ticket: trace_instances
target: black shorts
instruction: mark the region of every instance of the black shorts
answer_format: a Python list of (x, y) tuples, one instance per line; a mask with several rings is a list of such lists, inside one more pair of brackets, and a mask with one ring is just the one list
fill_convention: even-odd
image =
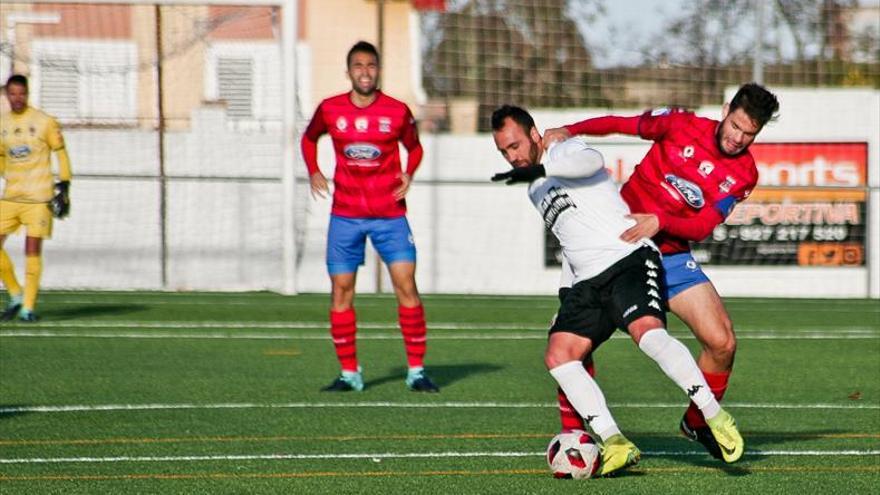
[(661, 320), (665, 326), (668, 306), (665, 295), (663, 266), (658, 252), (646, 246), (631, 253), (595, 277), (576, 283), (566, 295), (562, 302), (555, 321), (549, 332), (568, 332), (591, 339), (594, 349), (611, 336), (616, 328), (626, 330), (629, 324), (643, 316), (653, 316)]

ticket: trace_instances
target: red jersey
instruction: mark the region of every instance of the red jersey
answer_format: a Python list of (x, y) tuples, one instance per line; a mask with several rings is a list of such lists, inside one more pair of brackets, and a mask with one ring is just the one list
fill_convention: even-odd
[(325, 99), (318, 107), (304, 134), (301, 144), (302, 152), (310, 175), (319, 172), (317, 161), (317, 140), (325, 133), (330, 133), (336, 156), (332, 213), (339, 216), (359, 218), (390, 218), (405, 215), (406, 209), (405, 200), (395, 200), (393, 192), (401, 185), (400, 175), (402, 171), (398, 142), (402, 142), (408, 151), (406, 173), (412, 176), (421, 161), (422, 151), (414, 118), (407, 105), (377, 90), (377, 98), (367, 107), (361, 109), (352, 103), (348, 92)]
[(655, 142), (620, 191), (633, 213), (654, 213), (660, 221), (660, 231), (653, 239), (664, 254), (689, 251), (689, 241), (700, 241), (709, 236), (716, 225), (723, 222), (736, 203), (747, 198), (757, 183), (758, 171), (748, 149), (734, 157), (724, 154), (717, 145), (716, 132), (720, 122), (677, 109), (659, 109), (634, 117), (602, 117), (583, 121), (566, 127), (573, 134), (601, 134), (620, 133), (636, 135)]

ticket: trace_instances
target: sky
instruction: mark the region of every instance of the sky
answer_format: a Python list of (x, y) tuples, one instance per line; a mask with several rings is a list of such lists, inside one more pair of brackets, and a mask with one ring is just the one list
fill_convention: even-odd
[[(652, 37), (663, 30), (664, 20), (669, 19), (686, 4), (687, 0), (604, 0), (605, 13), (604, 22), (594, 22), (588, 25), (582, 23), (579, 27), (587, 40), (594, 58), (594, 63), (599, 67), (605, 67), (623, 65), (636, 65), (642, 60), (637, 48), (648, 43)], [(861, 6), (880, 6), (880, 0), (858, 0)], [(754, 34), (749, 34), (745, 37), (750, 41)], [(786, 40), (780, 40), (784, 45)]]

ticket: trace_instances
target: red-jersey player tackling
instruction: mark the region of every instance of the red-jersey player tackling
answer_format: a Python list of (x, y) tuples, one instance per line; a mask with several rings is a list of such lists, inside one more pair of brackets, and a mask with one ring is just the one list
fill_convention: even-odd
[[(779, 108), (776, 97), (760, 85), (750, 83), (741, 87), (729, 104), (724, 105), (720, 122), (680, 110), (658, 109), (633, 117), (609, 116), (589, 119), (567, 126), (545, 131), (544, 146), (577, 134), (600, 135), (619, 133), (639, 136), (655, 142), (620, 192), (632, 211), (637, 224), (622, 234), (623, 241), (634, 242), (643, 237), (652, 237), (662, 252), (670, 310), (689, 326), (703, 348), (697, 361), (713, 393), (720, 400), (726, 391), (736, 348), (736, 340), (731, 321), (719, 295), (690, 252), (689, 242), (703, 240), (726, 218), (736, 203), (747, 198), (757, 181), (758, 173), (748, 148), (765, 124), (772, 118)], [(681, 431), (690, 439), (700, 441), (714, 457), (721, 458), (721, 453), (698, 408), (692, 402), (680, 424)], [(574, 414), (564, 395), (559, 395), (563, 428), (581, 428), (581, 419)]]
[[(423, 154), (413, 116), (405, 104), (384, 94), (376, 88), (379, 75), (379, 55), (374, 45), (360, 41), (350, 49), (347, 58), (347, 71), (352, 84), (352, 91), (326, 99), (319, 105), (302, 139), (302, 152), (308, 169), (312, 195), (324, 197), (330, 189), (317, 164), (317, 141), (325, 132), (330, 134), (336, 155), (333, 200), (327, 243), (327, 265), (332, 287), (330, 317), (331, 333), (342, 374), (324, 391), (362, 391), (364, 384), (356, 354), (356, 317), (353, 305), (357, 270), (364, 261), (365, 241), (369, 238), (388, 268), (398, 301), (398, 316), (409, 365), (406, 383), (412, 391), (437, 392), (438, 388), (425, 373), (423, 363), (426, 346), (426, 326), (424, 312), (415, 281), (416, 250), (406, 215), (405, 196)], [(408, 150), (406, 169), (402, 173), (398, 141)]]

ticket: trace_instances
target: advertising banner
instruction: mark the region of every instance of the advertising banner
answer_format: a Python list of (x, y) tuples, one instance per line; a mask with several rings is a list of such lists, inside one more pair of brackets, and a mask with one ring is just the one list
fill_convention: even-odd
[[(693, 254), (699, 262), (709, 265), (792, 265), (815, 266), (864, 266), (866, 256), (866, 219), (868, 146), (865, 142), (845, 143), (756, 143), (750, 147), (759, 171), (759, 183), (749, 198), (736, 206), (724, 223), (716, 227), (708, 239), (692, 245)], [(609, 169), (618, 180), (626, 180), (635, 166), (634, 153), (640, 159), (646, 148), (622, 147), (603, 150)], [(545, 266), (558, 266), (561, 262), (559, 244), (551, 233), (545, 231)]]

